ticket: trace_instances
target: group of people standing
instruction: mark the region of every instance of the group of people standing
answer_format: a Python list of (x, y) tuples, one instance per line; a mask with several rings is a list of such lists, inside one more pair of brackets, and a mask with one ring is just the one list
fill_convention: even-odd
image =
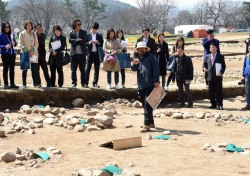
[[(21, 53), (28, 53), (30, 58), (37, 58), (36, 60), (31, 62), (30, 65), (32, 75), (33, 85), (35, 87), (41, 87), (40, 68), (42, 68), (47, 85), (47, 87), (62, 87), (64, 83), (63, 63), (64, 51), (67, 50), (67, 42), (60, 25), (53, 26), (53, 34), (49, 41), (49, 58), (46, 62), (46, 50), (45, 45), (46, 41), (46, 37), (42, 30), (42, 25), (38, 23), (35, 25), (30, 21), (26, 21), (24, 24), (24, 30), (19, 35), (19, 43), (16, 42), (15, 35), (11, 31), (11, 25), (7, 22), (2, 23), (0, 39), (0, 45), (3, 67), (4, 89), (19, 88), (14, 82), (15, 68), (16, 52), (14, 49), (18, 44)], [(94, 22), (89, 33), (81, 28), (81, 21), (77, 19), (72, 22), (72, 30), (69, 35), (71, 63), (71, 81), (72, 79), (71, 87), (77, 87), (77, 72), (78, 66), (80, 71), (80, 82), (82, 87), (88, 88), (90, 73), (92, 65), (94, 65), (94, 79), (92, 83), (93, 87), (99, 88), (98, 82), (101, 59), (99, 50), (103, 48), (105, 54), (110, 54), (110, 52), (120, 53), (121, 52), (128, 52), (126, 47), (122, 48), (120, 43), (125, 40), (123, 31), (120, 29), (116, 32), (112, 29), (108, 30), (106, 40), (103, 42), (103, 36), (97, 32), (99, 28), (99, 24)], [(121, 72), (122, 80), (122, 88), (125, 88), (125, 69), (119, 67), (119, 61), (114, 64), (108, 64), (108, 68), (104, 67), (107, 72), (107, 77), (108, 89), (111, 89), (111, 72), (115, 72), (115, 88), (119, 89), (118, 82), (119, 84), (119, 72)], [(24, 89), (27, 85), (27, 75), (28, 69), (22, 70), (22, 86)], [(52, 43), (58, 41), (60, 42), (60, 48), (53, 49)], [(8, 72), (10, 79), (10, 85), (8, 79)], [(50, 74), (47, 66), (48, 64), (50, 69)], [(56, 78), (58, 74), (58, 79), (56, 85)], [(104, 65), (106, 65), (106, 61), (104, 58)]]

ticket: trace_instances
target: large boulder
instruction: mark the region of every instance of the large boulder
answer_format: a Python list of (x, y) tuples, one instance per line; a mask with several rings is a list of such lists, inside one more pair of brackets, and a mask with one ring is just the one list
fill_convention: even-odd
[(113, 122), (113, 118), (106, 115), (103, 115), (99, 114), (94, 117), (95, 120), (100, 122), (105, 126), (111, 126)]
[(80, 107), (84, 104), (84, 100), (81, 98), (76, 98), (76, 99), (72, 101), (72, 105), (75, 107)]
[(0, 157), (2, 160), (3, 161), (7, 163), (11, 162), (15, 162), (16, 158), (16, 157), (15, 153), (9, 152), (5, 153), (4, 153), (0, 155)]

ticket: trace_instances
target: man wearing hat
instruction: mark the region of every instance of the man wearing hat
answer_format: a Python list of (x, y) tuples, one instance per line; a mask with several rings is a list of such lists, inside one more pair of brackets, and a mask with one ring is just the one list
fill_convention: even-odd
[(138, 92), (140, 99), (141, 97), (143, 107), (144, 109), (144, 127), (141, 132), (146, 132), (150, 131), (151, 126), (153, 129), (155, 126), (153, 116), (153, 110), (149, 103), (146, 100), (154, 88), (158, 88), (159, 86), (159, 64), (155, 55), (149, 53), (150, 49), (151, 48), (147, 47), (146, 43), (142, 41), (143, 42), (138, 42), (135, 51), (138, 55), (138, 57), (134, 59), (131, 69), (133, 71), (137, 71), (137, 76)]
[(92, 65), (94, 62), (94, 79), (92, 83), (93, 85), (93, 87), (99, 88), (98, 84), (99, 76), (100, 60), (98, 52), (98, 47), (103, 47), (103, 36), (96, 31), (99, 29), (99, 24), (95, 22), (92, 26), (91, 31), (88, 35), (87, 37), (88, 39), (88, 57), (86, 69), (86, 83), (88, 86), (89, 80), (89, 78)]
[[(150, 29), (148, 28), (146, 28), (142, 30), (143, 35), (139, 38), (137, 40), (136, 46), (134, 47), (137, 47), (138, 42), (142, 42), (141, 41), (145, 42), (147, 47), (150, 48), (150, 52), (149, 50), (150, 53), (155, 55), (157, 54), (156, 51), (156, 46), (155, 41), (154, 39), (150, 37)], [(138, 53), (136, 52), (135, 51), (134, 56), (137, 57)]]
[[(212, 29), (208, 29), (210, 30), (207, 30), (207, 37), (202, 39), (202, 44), (204, 48), (204, 54), (203, 59), (205, 60), (207, 56), (207, 55), (211, 54), (210, 49), (210, 45), (213, 43), (217, 48), (217, 53), (221, 54), (220, 53), (219, 40), (217, 39), (215, 39), (214, 32)], [(205, 77), (206, 85), (208, 88), (207, 73), (208, 72), (205, 72)]]

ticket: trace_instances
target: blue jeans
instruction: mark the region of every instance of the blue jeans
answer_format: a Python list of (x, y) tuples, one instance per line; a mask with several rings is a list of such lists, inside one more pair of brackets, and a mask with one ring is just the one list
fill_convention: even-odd
[[(119, 82), (119, 72), (114, 72), (115, 84), (118, 84)], [(111, 84), (111, 74), (112, 72), (111, 71), (107, 71), (107, 76), (108, 84)]]
[(247, 106), (250, 107), (250, 78), (245, 78), (245, 86), (246, 100)]

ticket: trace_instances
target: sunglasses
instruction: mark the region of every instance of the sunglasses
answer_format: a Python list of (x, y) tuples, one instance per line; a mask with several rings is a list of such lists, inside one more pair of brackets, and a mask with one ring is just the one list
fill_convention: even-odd
[(10, 28), (10, 26), (5, 26), (5, 28)]
[(77, 25), (77, 26), (81, 26), (81, 23), (80, 23), (78, 24)]

